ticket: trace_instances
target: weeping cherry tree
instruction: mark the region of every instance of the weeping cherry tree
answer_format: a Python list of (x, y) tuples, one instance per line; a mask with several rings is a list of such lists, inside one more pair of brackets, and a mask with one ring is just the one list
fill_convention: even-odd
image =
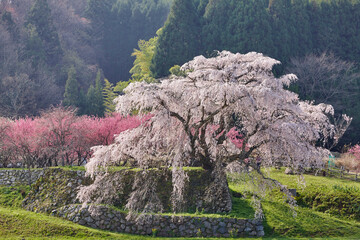
[[(351, 122), (351, 118), (343, 114), (341, 124), (336, 124), (331, 121), (334, 111), (333, 106), (323, 104), (315, 105), (309, 102), (300, 101), (298, 95), (283, 88), (297, 79), (296, 75), (290, 74), (275, 79), (271, 69), (278, 61), (258, 53), (253, 52), (243, 55), (222, 51), (217, 57), (208, 59), (200, 55), (181, 67), (186, 77), (171, 76), (156, 83), (137, 82), (129, 85), (125, 90), (125, 95), (117, 97), (117, 111), (125, 115), (135, 111), (141, 114), (151, 113), (153, 117), (137, 128), (120, 133), (116, 138), (115, 143), (109, 146), (98, 146), (94, 148), (94, 155), (86, 167), (88, 174), (97, 179), (93, 185), (83, 188), (79, 193), (80, 201), (89, 202), (91, 193), (97, 188), (106, 189), (106, 184), (100, 181), (104, 175), (103, 169), (124, 162), (131, 162), (133, 166), (144, 169), (165, 167), (171, 169), (173, 187), (172, 198), (174, 211), (181, 210), (176, 208), (184, 201), (183, 188), (187, 176), (182, 167), (189, 166), (199, 166), (212, 173), (213, 183), (207, 191), (209, 200), (223, 194), (228, 194), (225, 169), (239, 169), (251, 166), (259, 171), (254, 162), (248, 160), (255, 151), (261, 155), (262, 166), (273, 166), (276, 162), (299, 170), (309, 167), (323, 167), (323, 158), (330, 153), (323, 147), (326, 142), (338, 140)], [(162, 211), (161, 207), (157, 206), (158, 200), (153, 192), (150, 179), (137, 182), (138, 186), (131, 195), (126, 206), (129, 210), (142, 211)], [(103, 200), (110, 197), (112, 191), (103, 191), (99, 198)], [(138, 203), (142, 201), (147, 201), (146, 205)], [(106, 183), (114, 188), (113, 183)]]

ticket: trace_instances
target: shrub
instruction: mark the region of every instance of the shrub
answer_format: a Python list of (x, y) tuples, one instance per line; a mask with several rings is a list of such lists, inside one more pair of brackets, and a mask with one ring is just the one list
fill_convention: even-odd
[(345, 169), (349, 171), (354, 171), (358, 172), (359, 169), (360, 171), (360, 161), (353, 155), (349, 153), (345, 153), (347, 154), (342, 154), (340, 158), (337, 159), (335, 164), (336, 164), (337, 167), (342, 167)]

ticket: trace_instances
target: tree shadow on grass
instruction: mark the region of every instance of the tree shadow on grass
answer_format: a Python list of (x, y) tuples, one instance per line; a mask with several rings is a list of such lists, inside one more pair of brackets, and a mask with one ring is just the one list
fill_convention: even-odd
[(265, 215), (265, 220), (263, 221), (266, 237), (272, 237), (276, 238), (287, 237), (308, 237), (312, 238), (317, 237), (317, 238), (328, 237), (351, 237), (358, 236), (360, 239), (360, 223), (353, 221), (342, 220), (324, 213), (317, 212), (310, 209), (299, 207), (296, 210), (297, 216), (293, 217), (293, 212), (286, 203), (263, 201), (263, 207)]
[(232, 217), (247, 219), (253, 219), (255, 214), (255, 211), (251, 205), (251, 200), (237, 197), (232, 197), (232, 202), (233, 206), (232, 207), (232, 211), (228, 214), (231, 218)]

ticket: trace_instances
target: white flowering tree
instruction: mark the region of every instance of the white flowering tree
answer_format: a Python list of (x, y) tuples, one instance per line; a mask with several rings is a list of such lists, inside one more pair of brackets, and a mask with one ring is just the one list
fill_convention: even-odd
[[(322, 159), (330, 153), (325, 148), (321, 145), (332, 139), (339, 139), (351, 121), (345, 114), (341, 125), (332, 124), (331, 117), (334, 113), (332, 106), (323, 104), (316, 105), (300, 101), (297, 95), (283, 88), (297, 79), (292, 73), (275, 79), (271, 69), (278, 61), (258, 53), (253, 52), (243, 55), (224, 51), (214, 58), (197, 57), (182, 66), (181, 70), (186, 73), (186, 77), (171, 76), (167, 79), (162, 79), (157, 83), (138, 82), (130, 85), (125, 89), (125, 95), (116, 98), (118, 113), (127, 114), (136, 111), (141, 114), (151, 112), (152, 118), (137, 128), (118, 135), (115, 143), (109, 146), (99, 146), (94, 148), (95, 152), (87, 167), (87, 172), (93, 176), (101, 175), (98, 170), (110, 165), (116, 165), (126, 162), (144, 169), (161, 166), (173, 167), (173, 189), (174, 203), (181, 201), (183, 184), (186, 174), (182, 170), (182, 166), (200, 166), (214, 173), (214, 179), (224, 179), (224, 168), (235, 162), (240, 166), (256, 165), (247, 159), (256, 151), (261, 157), (262, 165), (271, 166), (278, 162), (285, 166), (301, 169), (305, 167), (322, 166)], [(88, 200), (86, 194), (90, 188), (80, 191), (80, 199), (85, 202)], [(208, 193), (216, 195), (216, 189)], [(133, 208), (130, 201), (127, 208)], [(216, 181), (221, 184), (228, 186), (222, 181)]]

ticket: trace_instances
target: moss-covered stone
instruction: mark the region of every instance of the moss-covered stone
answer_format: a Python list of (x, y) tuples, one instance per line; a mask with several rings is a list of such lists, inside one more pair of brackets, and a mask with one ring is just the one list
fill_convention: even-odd
[[(85, 176), (85, 172), (80, 170), (76, 171), (69, 169), (51, 168), (45, 170), (44, 174), (32, 187), (28, 196), (24, 199), (23, 204), (24, 208), (33, 211), (45, 212), (49, 213), (56, 209), (66, 205), (79, 203), (76, 198), (78, 190), (80, 186), (86, 186), (92, 183), (91, 179)], [(213, 180), (210, 173), (200, 168), (189, 168), (185, 170), (190, 180), (185, 184), (184, 210), (191, 213), (196, 211), (211, 212), (223, 212), (229, 211), (232, 209), (225, 209), (221, 206), (217, 209), (210, 208), (209, 204), (204, 200), (205, 192), (207, 188)], [(121, 209), (125, 206), (133, 189), (133, 185), (135, 177), (143, 172), (136, 170), (125, 168), (114, 171), (110, 171), (106, 176), (105, 181), (114, 181), (114, 179), (121, 179), (121, 183), (112, 183), (115, 184), (121, 184), (122, 188), (113, 202), (114, 206)], [(161, 202), (165, 212), (171, 212), (172, 174), (169, 169), (151, 169), (149, 173), (155, 175), (156, 192)], [(229, 198), (219, 199), (219, 203), (231, 201), (229, 194)]]
[(45, 212), (49, 213), (53, 210), (66, 205), (71, 204), (75, 204), (79, 202), (76, 199), (77, 192), (79, 186), (84, 185), (88, 185), (92, 183), (91, 178), (85, 177), (85, 171), (68, 171), (58, 168), (52, 168), (50, 169), (45, 169), (44, 175), (38, 179), (36, 183), (32, 185), (31, 189), (29, 193), (26, 197), (23, 202), (23, 207), (28, 210), (34, 211)]

